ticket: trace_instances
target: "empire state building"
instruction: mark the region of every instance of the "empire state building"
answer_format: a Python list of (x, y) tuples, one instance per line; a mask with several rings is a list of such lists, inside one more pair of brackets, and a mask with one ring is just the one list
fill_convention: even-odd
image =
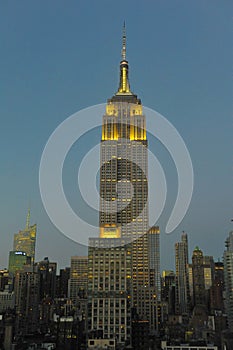
[(100, 231), (99, 238), (90, 238), (88, 258), (89, 262), (89, 330), (102, 330), (104, 339), (114, 337), (120, 343), (126, 343), (130, 335), (132, 309), (143, 319), (150, 319), (151, 304), (146, 302), (150, 299), (150, 282), (151, 278), (150, 259), (151, 254), (150, 247), (151, 239), (159, 230), (148, 230), (148, 148), (146, 130), (146, 121), (143, 113), (141, 101), (131, 90), (129, 82), (129, 66), (126, 57), (126, 37), (124, 25), (122, 41), (122, 58), (120, 64), (120, 80), (118, 90), (107, 102), (106, 109), (102, 122), (102, 133), (100, 149), (100, 208), (99, 223)]

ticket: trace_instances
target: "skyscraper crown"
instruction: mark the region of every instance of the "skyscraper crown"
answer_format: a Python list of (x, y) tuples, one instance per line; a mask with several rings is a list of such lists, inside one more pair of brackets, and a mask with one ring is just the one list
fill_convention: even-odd
[(126, 58), (126, 30), (125, 21), (123, 26), (122, 43), (121, 58), (120, 67), (120, 77), (119, 86), (118, 90), (112, 98), (107, 101), (110, 102), (127, 102), (132, 103), (141, 104), (141, 101), (137, 97), (130, 89), (129, 78), (129, 67), (128, 62)]

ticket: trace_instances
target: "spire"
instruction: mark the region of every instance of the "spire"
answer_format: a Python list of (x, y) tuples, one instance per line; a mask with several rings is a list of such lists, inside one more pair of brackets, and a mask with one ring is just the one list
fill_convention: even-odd
[(28, 210), (26, 222), (26, 229), (29, 229), (30, 225), (30, 208), (29, 206)]
[(125, 22), (124, 20), (123, 28), (122, 43), (122, 61), (126, 60), (126, 29)]
[(122, 52), (121, 50), (122, 59), (120, 63), (120, 82), (118, 90), (119, 91), (115, 94), (118, 95), (132, 95), (132, 91), (131, 93), (130, 88), (128, 77), (128, 62), (126, 59), (126, 30), (125, 21), (123, 25), (122, 45)]

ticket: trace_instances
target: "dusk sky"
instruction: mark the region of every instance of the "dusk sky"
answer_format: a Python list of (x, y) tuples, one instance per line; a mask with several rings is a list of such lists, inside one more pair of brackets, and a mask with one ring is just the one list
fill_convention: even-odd
[[(52, 261), (58, 261), (60, 267), (69, 266), (71, 255), (86, 255), (86, 248), (71, 241), (58, 231), (51, 222), (42, 204), (39, 187), (39, 168), (42, 152), (49, 137), (59, 124), (72, 114), (84, 108), (106, 102), (117, 90), (119, 79), (119, 63), (121, 59), (121, 44), (122, 26), (125, 19), (127, 30), (127, 56), (130, 67), (130, 82), (132, 90), (141, 98), (143, 105), (160, 113), (174, 125), (184, 140), (191, 156), (194, 172), (194, 192), (187, 215), (173, 233), (167, 235), (164, 231), (177, 194), (177, 174), (173, 163), (167, 152), (159, 142), (150, 142), (164, 170), (167, 181), (168, 191), (165, 208), (157, 224), (161, 227), (161, 269), (174, 268), (174, 243), (179, 240), (182, 230), (188, 232), (190, 254), (197, 244), (206, 255), (214, 255), (215, 259), (222, 258), (225, 238), (233, 227), (231, 220), (233, 216), (233, 155), (232, 151), (233, 129), (232, 110), (233, 82), (232, 78), (233, 58), (232, 33), (233, 5), (231, 0), (207, 0), (105, 1), (101, 0), (95, 1), (33, 1), (10, 1), (1, 1), (0, 8), (0, 116), (1, 120), (0, 185), (0, 232), (1, 236), (0, 253), (0, 267), (7, 267), (9, 250), (13, 248), (13, 234), (25, 227), (27, 210), (30, 202), (31, 212), (31, 222), (38, 224), (37, 251), (37, 260), (47, 256)], [(65, 164), (64, 179), (68, 197), (75, 208), (76, 165), (81, 159), (74, 146)], [(85, 139), (82, 152), (88, 151), (93, 140)], [(156, 192), (149, 199), (156, 202)], [(96, 115), (100, 123), (103, 115)], [(100, 135), (91, 136), (100, 139)], [(156, 178), (156, 173), (149, 176)]]

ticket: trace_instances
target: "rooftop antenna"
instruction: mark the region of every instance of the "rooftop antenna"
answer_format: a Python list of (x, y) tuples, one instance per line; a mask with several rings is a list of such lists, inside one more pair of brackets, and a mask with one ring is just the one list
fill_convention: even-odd
[(126, 59), (126, 27), (125, 22), (124, 20), (123, 28), (122, 43), (122, 60), (125, 61)]
[(27, 215), (26, 224), (26, 229), (29, 229), (30, 225), (30, 206), (29, 206)]

